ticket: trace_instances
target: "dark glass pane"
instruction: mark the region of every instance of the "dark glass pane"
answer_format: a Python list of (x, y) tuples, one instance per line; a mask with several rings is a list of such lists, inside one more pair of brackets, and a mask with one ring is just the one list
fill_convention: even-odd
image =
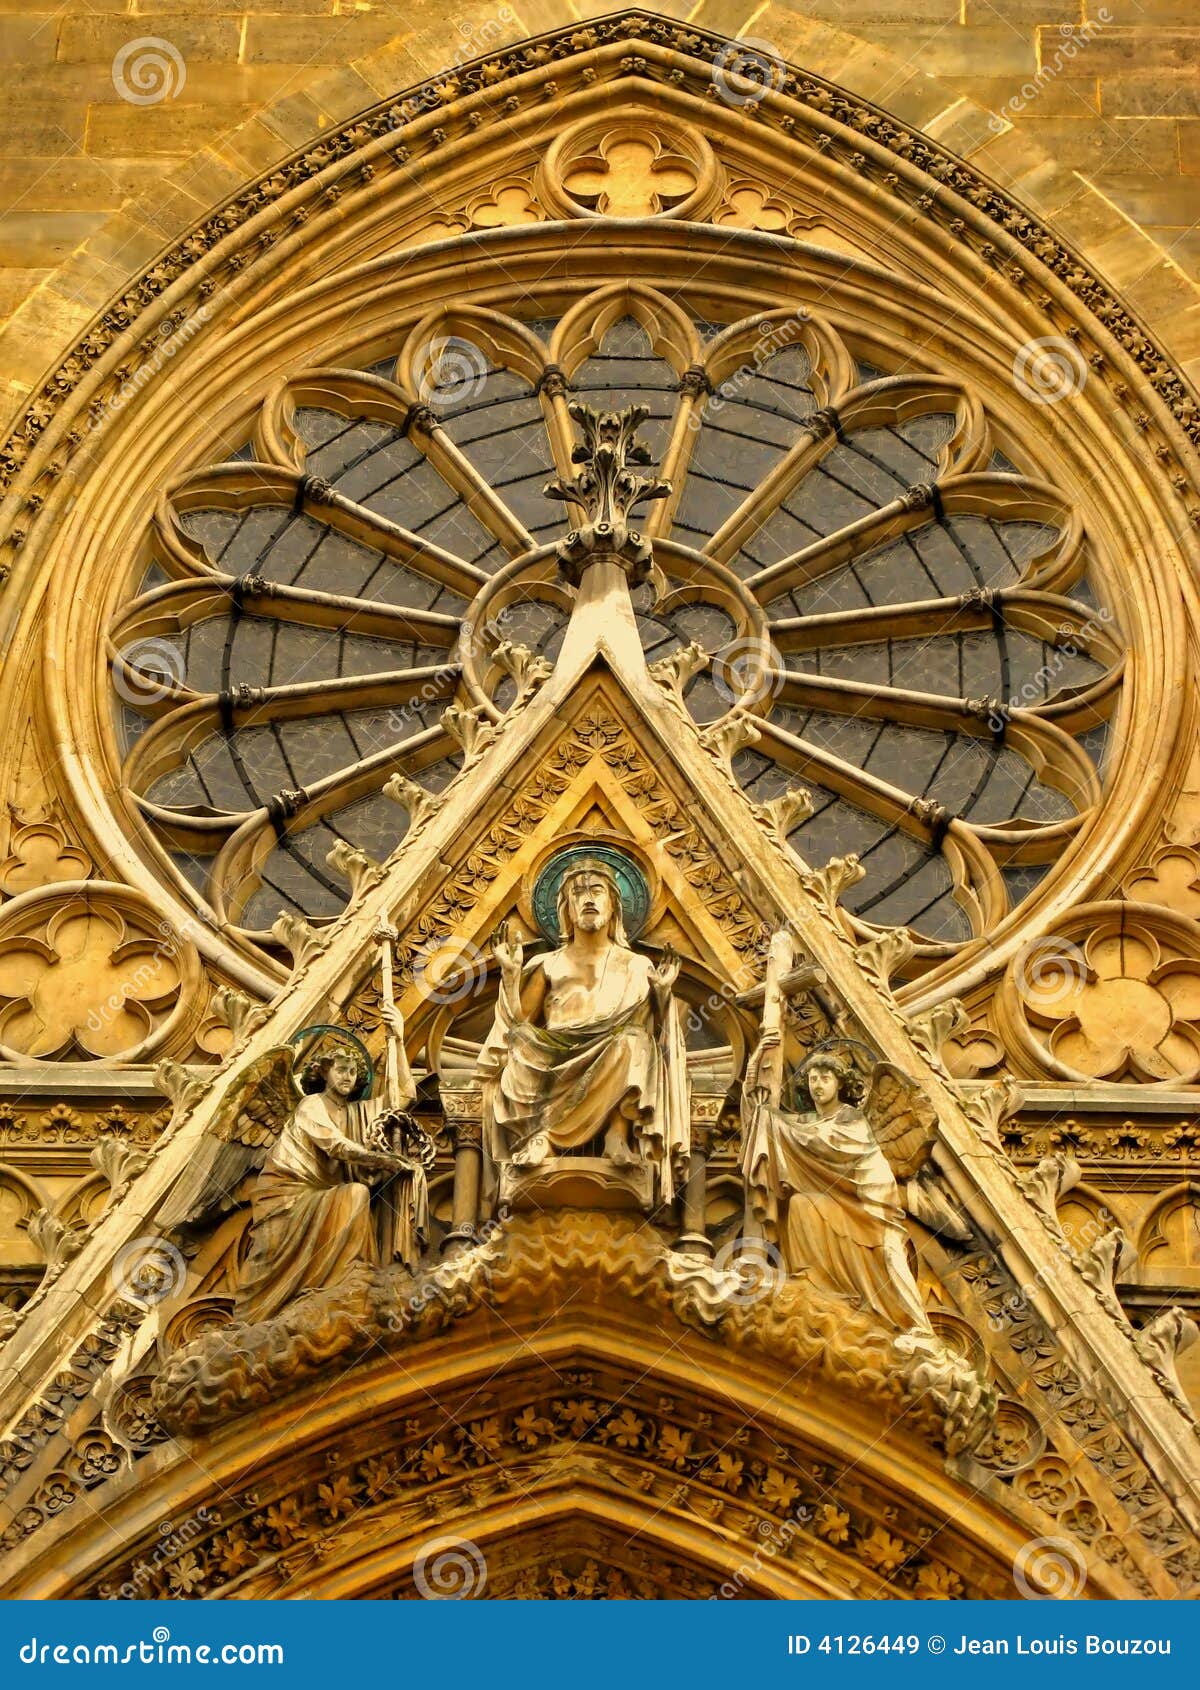
[(646, 332), (633, 319), (627, 318), (615, 323), (605, 335), (597, 352), (583, 362), (574, 375), (573, 384), (582, 399), (599, 409), (616, 410), (634, 402), (649, 408), (650, 415), (638, 436), (650, 449), (656, 461), (660, 463), (669, 441), (671, 420), (676, 406), (677, 377), (669, 362), (654, 355)]
[(767, 357), (757, 368), (749, 352), (747, 364), (727, 378), (707, 402), (689, 464), (684, 491), (671, 537), (701, 549), (746, 495), (750, 493), (802, 434), (802, 419), (817, 407), (809, 384), (810, 360), (802, 347), (790, 347)]

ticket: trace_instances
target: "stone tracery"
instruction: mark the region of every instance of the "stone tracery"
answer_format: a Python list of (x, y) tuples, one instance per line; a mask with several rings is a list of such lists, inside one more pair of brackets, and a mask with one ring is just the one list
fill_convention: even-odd
[[(173, 496), (182, 520), (164, 510), (157, 534), (164, 580), (133, 582), (145, 589), (132, 604), (115, 604), (113, 668), (121, 687), (158, 718), (134, 736), (127, 765), (145, 815), (225, 923), (222, 942), (260, 967), (291, 955), (292, 973), (272, 1010), (233, 1015), (230, 1064), (208, 1084), (168, 1071), (176, 1111), (151, 1179), (152, 1204), (211, 1125), (211, 1100), (226, 1089), (268, 1020), (287, 1031), (300, 1000), (331, 992), (349, 1020), (378, 1035), (379, 1004), (361, 971), (365, 902), (386, 888), (401, 930), (400, 974), (413, 1027), (413, 1061), (423, 1054), (427, 1109), (436, 1083), (455, 1158), (453, 1218), (465, 1224), (442, 1235), (469, 1260), (472, 1227), (479, 1228), (478, 1129), (484, 1102), (471, 1067), (479, 1043), (462, 1003), (483, 993), (490, 968), (481, 950), (496, 915), (516, 915), (528, 931), (533, 888), (523, 870), (556, 832), (649, 849), (665, 857), (653, 939), (686, 949), (686, 984), (695, 995), (724, 987), (715, 1016), (724, 1039), (693, 1053), (690, 1250), (644, 1276), (651, 1302), (670, 1283), (692, 1326), (714, 1324), (722, 1334), (755, 1325), (736, 1306), (737, 1277), (705, 1264), (702, 1243), (723, 1245), (729, 1214), (709, 1237), (703, 1159), (709, 1142), (729, 1133), (729, 1083), (742, 1075), (767, 935), (793, 898), (820, 958), (797, 985), (785, 1022), (792, 1046), (807, 1047), (830, 1030), (830, 1015), (855, 1017), (938, 1096), (942, 1156), (937, 1174), (971, 1215), (959, 1229), (930, 1226), (922, 1259), (962, 1283), (954, 1308), (985, 1308), (1004, 1338), (989, 1345), (986, 1363), (1025, 1401), (1054, 1403), (1056, 1449), (1085, 1450), (1095, 1503), (1062, 1479), (1071, 1461), (1036, 1449), (1024, 1408), (1010, 1408), (989, 1442), (968, 1446), (1018, 1496), (1096, 1549), (1096, 1588), (1157, 1590), (1186, 1585), (1189, 1487), (1146, 1464), (1164, 1425), (1142, 1371), (1130, 1376), (1130, 1331), (1111, 1283), (1073, 1255), (1064, 1267), (1052, 1254), (1059, 1247), (1054, 1215), (1031, 1210), (1016, 1194), (1002, 1154), (1025, 1129), (1006, 1121), (1002, 1103), (947, 1084), (941, 1033), (975, 1052), (996, 1036), (936, 1005), (905, 1027), (889, 985), (891, 964), (908, 965), (846, 913), (862, 865), (844, 854), (825, 868), (797, 873), (784, 841), (805, 836), (800, 796), (777, 793), (751, 758), (766, 757), (814, 787), (822, 783), (946, 865), (967, 918), (963, 939), (990, 934), (1031, 889), (1033, 874), (1075, 838), (1088, 838), (1101, 787), (1077, 741), (1119, 706), (1124, 627), (1119, 638), (1088, 596), (1071, 603), (1084, 564), (1094, 562), (1069, 499), (993, 457), (986, 441), (991, 419), (969, 384), (931, 371), (880, 378), (852, 332), (800, 317), (794, 308), (738, 324), (744, 304), (731, 287), (714, 335), (686, 303), (649, 288), (557, 301), (545, 319), (524, 324), (508, 315), (504, 298), (417, 321), (387, 371), (327, 364), (295, 377), (293, 363), (265, 407), (241, 461), (192, 475)], [(673, 488), (643, 523), (662, 581), (650, 575), (638, 645), (661, 657), (660, 693), (622, 692), (643, 659), (605, 649), (617, 682), (593, 674), (568, 710), (553, 678), (573, 660), (561, 627), (581, 607), (557, 572), (562, 553), (556, 516), (534, 498), (542, 482), (570, 474), (569, 384), (601, 404), (618, 403), (629, 378), (604, 361), (667, 366), (650, 376), (650, 433)], [(113, 1438), (140, 1457), (159, 1446), (150, 1393), (169, 1415), (170, 1387), (188, 1358), (219, 1353), (237, 1245), (229, 1235), (210, 1239), (172, 1324), (171, 1362), (156, 1387), (144, 1345), (106, 1415), (107, 1428), (49, 1473), (39, 1463), (38, 1422), (6, 1450), (18, 1506), (4, 1539), (7, 1546), (70, 1510), (72, 1498), (110, 1478)], [(1041, 775), (1074, 815), (974, 817), (944, 803), (942, 793), (893, 787), (821, 730), (872, 710), (911, 733), (949, 738), (943, 763), (990, 747)], [(734, 1532), (749, 1532), (744, 1476), (781, 1508), (796, 1482), (767, 1461), (765, 1473), (697, 1453), (695, 1377), (685, 1387), (685, 1419), (672, 1421), (663, 1407), (596, 1417), (620, 1482), (657, 1490), (714, 1473), (716, 1496), (700, 1487), (685, 1505), (710, 1520), (727, 1516)], [(228, 1534), (216, 1571), (200, 1548), (187, 1547), (166, 1570), (174, 1594), (208, 1593), (234, 1576), (245, 1594), (289, 1588), (314, 1536), (305, 1510), (319, 1512), (323, 1528), (337, 1528), (350, 1499), (374, 1479), (338, 1473), (302, 1501), (281, 1487), (251, 1529)], [(289, 512), (344, 563), (366, 542), (379, 557), (371, 574), (351, 593), (296, 587), (270, 570), (218, 571), (186, 527), (202, 513)], [(1013, 705), (1011, 688), (896, 698), (891, 649), (923, 630), (933, 602), (956, 643), (960, 682), (965, 651), (1039, 644), (1040, 666), (1060, 681), (1065, 666), (1093, 657), (1101, 674)], [(953, 1596), (996, 1588), (996, 1566), (981, 1568), (979, 1547), (953, 1563), (918, 1559), (919, 1535), (907, 1538), (885, 1518), (825, 1504), (816, 1535), (831, 1547), (853, 1539), (854, 1564), (829, 1584), (844, 1593), (874, 1579), (898, 1594)], [(899, 548), (972, 524), (1057, 528), (1057, 541), (1010, 558), (1013, 579), (996, 588), (988, 579), (915, 605), (887, 585)], [(888, 432), (923, 459), (922, 480), (913, 482), (892, 468), (877, 508), (805, 543), (760, 552), (772, 523), (793, 523), (814, 480), (867, 433)], [(740, 407), (770, 414), (731, 383), (749, 353), (759, 376), (775, 357), (809, 357), (813, 388), (792, 415), (788, 440), (756, 440), (765, 451), (751, 482), (741, 488), (718, 472), (722, 446), (704, 435)], [(234, 634), (264, 623), (274, 640), (315, 633), (339, 642), (336, 673), (279, 685), (279, 676), (237, 672), (232, 634), (208, 653), (218, 685), (194, 689), (188, 661), (174, 664), (177, 617), (189, 636), (227, 619)], [(474, 370), (499, 386), (482, 408), (525, 405), (535, 421), (512, 480), (481, 472), (487, 429), (476, 431), (470, 406), (441, 405), (435, 373), (472, 346), (487, 356)], [(169, 777), (206, 735), (230, 749), (249, 801), (241, 810), (200, 802), (146, 803), (148, 784)], [(412, 818), (402, 849), (385, 867), (335, 841), (332, 860), (303, 842), (327, 817), (360, 819), (386, 785)], [(420, 531), (398, 526), (419, 502), (407, 492), (389, 512), (377, 486), (345, 490), (345, 475), (402, 440), (434, 511)], [(277, 853), (300, 853), (327, 906), (311, 909), (305, 887), (272, 942), (269, 908), (243, 919)], [(1027, 1291), (983, 1251), (973, 1267), (960, 1247), (985, 1215), (987, 1233), (1050, 1252), (1045, 1281)], [(708, 768), (689, 766), (700, 801), (671, 779), (675, 739), (647, 739), (657, 705), (709, 728)], [(1089, 1406), (1082, 1379), (1134, 1379), (1148, 1417), (1125, 1444), (1107, 1430), (1121, 1396)], [(1132, 1347), (1160, 1386), (1177, 1436), (1187, 1402), (1170, 1386), (1170, 1333)], [(758, 1310), (765, 1349), (802, 1321), (802, 1289)], [(593, 1229), (565, 1218), (557, 1246), (585, 1269), (608, 1247)], [(243, 782), (253, 734), (284, 752), (280, 780)], [(866, 649), (888, 645), (886, 677), (825, 672), (818, 662), (829, 650), (850, 666)], [(389, 807), (373, 811), (377, 835), (346, 834), (387, 859), (401, 829)], [(727, 696), (683, 655), (692, 612), (701, 654), (721, 657)], [(322, 742), (321, 713), (360, 730), (353, 763)], [(459, 1454), (426, 1439), (420, 1455), (431, 1481), (449, 1480)], [(795, 600), (817, 581), (841, 579), (848, 599), (825, 611)], [(866, 1402), (888, 1367), (849, 1359), (847, 1378)], [(541, 1435), (540, 1422), (554, 1422), (555, 1406), (524, 1406), (510, 1443)], [(950, 958), (959, 940), (921, 932), (916, 968)], [(522, 1247), (520, 1226), (483, 1246), (511, 1270)], [(316, 777), (293, 768), (284, 724), (304, 724), (291, 743), (317, 754)], [(469, 981), (463, 1000), (430, 956), (443, 945)], [(355, 464), (321, 461), (333, 442), (360, 429)], [(332, 1328), (301, 1318), (299, 1348), (316, 1355)], [(724, 807), (738, 822), (738, 873), (731, 873), (729, 837), (712, 823)], [(405, 662), (381, 670), (363, 666), (380, 643), (404, 647)], [(401, 582), (415, 595), (397, 601), (363, 591), (368, 581)], [(512, 640), (504, 617), (531, 604), (535, 625)], [(372, 1317), (396, 1294), (393, 1281), (366, 1287)], [(519, 735), (529, 764), (493, 777)], [(659, 1472), (629, 1470), (634, 1453), (648, 1455), (656, 1434)], [(882, 588), (874, 599), (858, 571), (874, 557)], [(468, 638), (453, 657), (450, 634), (469, 605)], [(713, 521), (692, 499), (733, 496)], [(67, 1284), (86, 1283), (84, 1258), (62, 1266)], [(615, 1279), (627, 1276), (638, 1247), (619, 1249)], [(295, 913), (303, 908), (335, 925), (315, 933)], [(480, 1422), (471, 1450), (492, 1449), (495, 1433)], [(586, 1563), (550, 1574), (586, 1586)], [(397, 711), (413, 729), (398, 752), (393, 722)], [(137, 663), (136, 646), (153, 643), (158, 663)], [(1073, 1301), (1060, 1334), (1064, 1273)], [(751, 811), (734, 784), (736, 774), (758, 802)], [(978, 1184), (963, 1171), (973, 1158), (985, 1165)], [(1139, 1516), (1122, 1546), (1123, 1509)], [(977, 1387), (978, 1356), (959, 1348)], [(281, 1380), (267, 1380), (262, 1402), (274, 1402)], [(305, 437), (312, 412), (333, 418)], [(869, 942), (847, 960), (847, 935)], [(589, 363), (602, 366), (590, 387), (580, 378)], [(934, 1330), (947, 1333), (956, 1317), (940, 1314)], [(1030, 1066), (1045, 1071), (1041, 1052), (1027, 1049)], [(436, 885), (417, 870), (436, 860)], [(34, 1322), (18, 1344), (41, 1342)]]
[(642, 639), (652, 660), (697, 637), (707, 660), (682, 689), (690, 713), (704, 725), (743, 709), (758, 717), (759, 739), (736, 759), (739, 779), (765, 801), (792, 769), (818, 794), (813, 815), (790, 834), (802, 856), (855, 847), (871, 872), (851, 906), (865, 922), (916, 926), (933, 958), (994, 927), (1082, 825), (1099, 800), (1099, 776), (1075, 736), (1097, 732), (1117, 703), (1121, 653), (1110, 612), (1089, 605), (1082, 526), (1063, 498), (995, 461), (978, 404), (944, 377), (864, 378), (836, 330), (806, 311), (770, 313), (732, 324), (706, 341), (674, 302), (648, 288), (612, 288), (577, 303), (544, 339), (514, 318), (462, 308), (425, 320), (373, 375), (317, 370), (281, 386), (260, 418), (253, 460), (190, 476), (158, 519), (150, 588), (118, 615), (113, 631), (117, 684), (128, 698), (152, 685), (154, 662), (171, 673), (153, 700), (148, 731), (131, 715), (125, 774), (144, 816), (224, 919), (259, 931), (279, 903), (328, 916), (343, 896), (320, 851), (343, 836), (384, 856), (397, 836), (396, 813), (374, 796), (395, 767), (436, 791), (458, 766), (443, 709), (458, 687), (494, 722), (515, 698), (493, 663), (514, 640), (553, 660), (571, 600), (545, 551), (559, 520), (542, 487), (573, 446), (566, 391), (545, 387), (550, 375), (605, 403), (649, 381), (647, 438), (658, 445), (671, 494), (644, 518), (660, 572), (638, 601)]

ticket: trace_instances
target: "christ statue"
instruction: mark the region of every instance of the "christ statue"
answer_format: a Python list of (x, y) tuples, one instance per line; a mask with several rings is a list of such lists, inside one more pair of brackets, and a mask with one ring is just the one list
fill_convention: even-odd
[(671, 1200), (689, 1148), (690, 1120), (684, 1041), (672, 990), (680, 962), (668, 949), (657, 963), (632, 949), (627, 939), (619, 884), (609, 864), (598, 858), (576, 860), (561, 882), (557, 902), (560, 943), (554, 951), (525, 964), (522, 947), (505, 924), (492, 942), (501, 977), (495, 1020), (478, 1065), (485, 1087), (485, 1145), (494, 1163), (533, 1169), (553, 1153), (583, 1153), (594, 1147), (616, 1168), (651, 1165), (658, 1202)]

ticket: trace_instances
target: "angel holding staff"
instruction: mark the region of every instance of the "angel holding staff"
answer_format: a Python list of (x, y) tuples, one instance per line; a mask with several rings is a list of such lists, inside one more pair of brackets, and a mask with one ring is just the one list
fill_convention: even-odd
[(370, 1071), (365, 1050), (355, 1036), (339, 1028), (314, 1028), (298, 1086), (294, 1051), (288, 1046), (268, 1051), (238, 1076), (191, 1169), (168, 1198), (159, 1218), (162, 1226), (194, 1226), (236, 1207), (241, 1181), (259, 1169), (250, 1196), (249, 1248), (237, 1278), (236, 1315), (247, 1322), (269, 1319), (301, 1295), (337, 1284), (356, 1266), (417, 1265), (428, 1222), (426, 1171), (435, 1156), (432, 1141), (406, 1112), (416, 1093), (404, 1051), (404, 1027), (391, 990), (391, 930), (381, 931), (383, 972), (382, 1017), (389, 1042), (382, 1097), (362, 1096)]
[(877, 1062), (866, 1084), (845, 1051), (832, 1042), (811, 1055), (800, 1075), (811, 1107), (801, 1113), (783, 1108), (782, 978), (790, 961), (791, 947), (787, 934), (776, 934), (769, 956), (761, 1038), (749, 1064), (743, 1087), (743, 1141), (741, 1159), (749, 1212), (778, 1245), (789, 1273), (803, 1273), (811, 1283), (874, 1312), (899, 1332), (934, 1337), (908, 1261), (905, 1213), (897, 1178), (909, 1179), (927, 1157), (937, 1125), (932, 1107), (910, 1080), (890, 1064)]

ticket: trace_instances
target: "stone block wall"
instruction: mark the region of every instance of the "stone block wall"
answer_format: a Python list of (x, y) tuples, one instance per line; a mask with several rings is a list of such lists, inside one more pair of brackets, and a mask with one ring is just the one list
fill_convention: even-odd
[[(172, 237), (245, 178), (352, 111), (419, 78), (563, 21), (567, 8), (551, 0), (455, 5), (443, 0), (61, 0), (0, 0), (0, 53), (10, 72), (0, 119), (0, 342), (7, 412), (120, 285)], [(1200, 18), (1185, 0), (816, 0), (753, 6), (742, 0), (661, 0), (657, 9), (732, 35), (747, 37), (894, 110), (969, 157), (1055, 224), (1118, 286), (1183, 364), (1200, 368), (1200, 232)], [(581, 18), (613, 7), (574, 0), (569, 10)]]

